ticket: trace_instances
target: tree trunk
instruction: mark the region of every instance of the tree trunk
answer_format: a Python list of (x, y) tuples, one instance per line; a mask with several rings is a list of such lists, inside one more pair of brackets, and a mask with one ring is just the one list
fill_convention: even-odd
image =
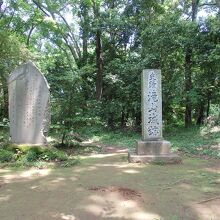
[(198, 115), (196, 124), (199, 125), (203, 124), (204, 120), (204, 115), (205, 107), (205, 103), (202, 101), (200, 104), (198, 111)]
[(125, 113), (124, 109), (122, 109), (121, 116), (121, 126), (120, 124), (121, 129), (124, 129), (126, 126), (126, 120)]
[[(98, 25), (96, 32), (96, 63), (97, 67), (96, 84), (96, 100), (99, 101), (100, 101), (102, 96), (103, 82), (103, 73), (104, 69), (103, 56), (102, 46), (101, 37), (101, 31), (99, 26)], [(93, 0), (92, 0), (93, 6), (93, 10), (96, 22), (100, 23), (100, 2)]]
[(115, 126), (114, 121), (114, 113), (110, 112), (112, 113), (109, 113), (108, 120), (108, 127), (112, 130), (114, 130)]
[(103, 73), (104, 69), (103, 58), (102, 50), (101, 37), (101, 33), (99, 29), (96, 34), (96, 56), (97, 68), (96, 85), (96, 100), (101, 100), (103, 87)]
[(207, 103), (206, 116), (207, 117), (209, 117), (210, 107), (210, 100), (211, 102), (210, 94), (208, 94)]
[(140, 112), (136, 112), (135, 117), (135, 126), (136, 128), (140, 128), (141, 126), (141, 110)]
[(192, 105), (191, 101), (190, 94), (189, 94), (192, 88), (192, 82), (191, 69), (191, 65), (192, 49), (188, 48), (187, 47), (185, 58), (185, 91), (186, 95), (185, 106), (185, 127), (187, 127), (191, 125), (192, 123)]
[(29, 31), (26, 44), (27, 46), (28, 47), (29, 47), (31, 35), (33, 31), (35, 28), (35, 27), (36, 26), (32, 25)]
[[(185, 91), (186, 95), (185, 106), (185, 127), (187, 127), (191, 125), (192, 123), (192, 105), (191, 100), (190, 93), (192, 89), (192, 58), (193, 52), (192, 45), (188, 44), (186, 47), (185, 62)], [(196, 19), (197, 14), (198, 10), (199, 0), (192, 0), (191, 4), (192, 12), (191, 19), (193, 23)]]
[(80, 6), (81, 10), (81, 20), (82, 26), (81, 24), (82, 32), (82, 41), (83, 51), (83, 55), (82, 60), (83, 64), (85, 64), (87, 63), (88, 53), (88, 43), (89, 27), (89, 23), (90, 19), (89, 21), (88, 7), (86, 3), (84, 2), (82, 2)]
[(4, 118), (8, 118), (8, 103), (9, 105), (8, 100), (8, 93), (7, 80), (5, 76), (2, 76), (5, 74), (1, 73), (3, 74), (1, 77), (2, 84), (3, 98), (4, 105), (3, 110), (3, 116)]

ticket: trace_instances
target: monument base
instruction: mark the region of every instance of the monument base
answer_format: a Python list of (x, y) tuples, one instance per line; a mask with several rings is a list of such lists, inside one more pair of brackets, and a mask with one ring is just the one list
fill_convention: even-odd
[(170, 142), (163, 140), (157, 140), (155, 141), (138, 141), (136, 149), (136, 152), (132, 153), (128, 153), (128, 161), (132, 163), (159, 163), (172, 164), (176, 164), (181, 163), (181, 158), (177, 155), (170, 152), (170, 146), (171, 146)]

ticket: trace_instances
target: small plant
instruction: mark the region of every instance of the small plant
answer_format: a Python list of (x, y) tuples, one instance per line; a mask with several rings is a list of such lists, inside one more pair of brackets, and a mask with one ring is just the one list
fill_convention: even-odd
[(7, 162), (11, 162), (12, 161), (14, 157), (12, 156), (14, 156), (13, 152), (7, 151), (9, 150), (1, 149), (0, 150), (0, 162), (4, 162), (2, 163)]
[(164, 166), (165, 164), (166, 163), (162, 160), (156, 160), (152, 162), (152, 164), (157, 165)]
[(68, 157), (64, 152), (56, 150), (46, 150), (42, 153), (41, 158), (42, 160), (47, 161), (65, 161), (69, 158)]
[(30, 150), (29, 150), (25, 156), (26, 160), (29, 162), (33, 162), (38, 160), (39, 159), (39, 155), (36, 151)]
[(61, 167), (70, 167), (76, 165), (80, 163), (80, 161), (77, 157), (76, 159), (70, 159), (60, 164)]

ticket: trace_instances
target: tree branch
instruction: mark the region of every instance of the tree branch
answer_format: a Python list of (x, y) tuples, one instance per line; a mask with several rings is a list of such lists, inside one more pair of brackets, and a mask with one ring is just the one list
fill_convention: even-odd
[(200, 4), (199, 7), (208, 6), (217, 6), (217, 4), (215, 3), (202, 3), (204, 4)]
[(32, 33), (35, 28), (35, 27), (32, 23), (31, 27), (30, 31), (29, 31), (26, 44), (27, 44), (27, 47), (29, 47), (30, 39)]
[(46, 12), (44, 7), (38, 2), (35, 0), (33, 0), (33, 3), (43, 12), (46, 16), (50, 17), (51, 15)]
[(70, 26), (64, 17), (59, 13), (58, 14), (62, 19), (66, 25), (70, 33), (69, 35), (73, 41), (75, 45), (78, 56), (81, 58), (81, 52), (77, 42)]

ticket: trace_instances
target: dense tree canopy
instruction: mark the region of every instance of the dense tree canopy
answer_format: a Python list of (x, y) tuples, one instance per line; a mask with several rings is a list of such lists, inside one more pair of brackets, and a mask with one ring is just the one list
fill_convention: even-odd
[(163, 94), (163, 117), (165, 124), (181, 124), (186, 126), (203, 123), (205, 117), (210, 116), (210, 105), (218, 105), (220, 97), (220, 0), (215, 0), (95, 0), (0, 0), (0, 115), (1, 119), (7, 118), (7, 76), (16, 66), (29, 59), (33, 60), (46, 76), (51, 87), (52, 119), (54, 125), (58, 124), (67, 130), (79, 126), (100, 123), (111, 128), (119, 127), (123, 128), (128, 127), (139, 128), (141, 123), (140, 92), (140, 74), (144, 68), (160, 68), (162, 72)]

